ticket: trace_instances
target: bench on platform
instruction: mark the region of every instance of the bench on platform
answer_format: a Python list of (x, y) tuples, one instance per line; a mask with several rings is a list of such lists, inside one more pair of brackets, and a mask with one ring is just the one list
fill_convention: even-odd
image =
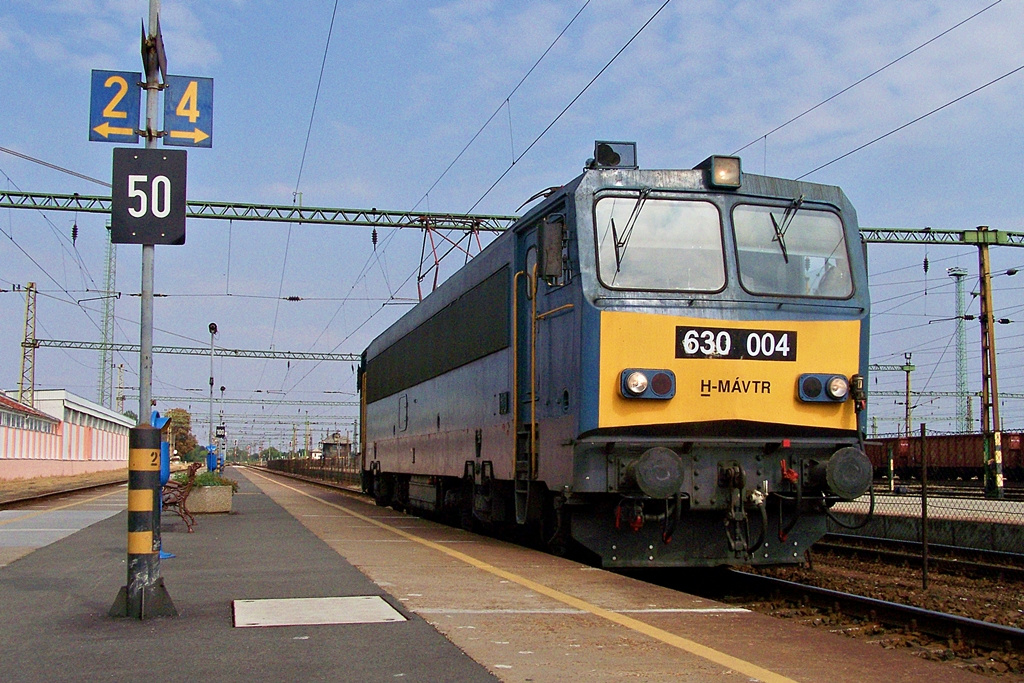
[(192, 463), (188, 468), (185, 482), (169, 481), (163, 488), (161, 499), (163, 509), (173, 511), (180, 516), (186, 524), (189, 533), (193, 533), (194, 517), (187, 507), (187, 499), (193, 488), (197, 471), (201, 467), (200, 463)]

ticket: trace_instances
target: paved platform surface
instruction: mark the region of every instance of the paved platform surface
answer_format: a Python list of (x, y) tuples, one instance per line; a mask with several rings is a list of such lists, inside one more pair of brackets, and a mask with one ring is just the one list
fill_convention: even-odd
[[(338, 555), (244, 477), (238, 477), (241, 487), (233, 502), (233, 515), (201, 515), (194, 534), (188, 534), (176, 516), (165, 517), (163, 543), (176, 557), (160, 563), (166, 586), (180, 614), (178, 618), (141, 621), (106, 616), (126, 576), (126, 512), (107, 518), (0, 567), (0, 681), (20, 681), (494, 681), (494, 677)], [(233, 600), (377, 596), (406, 618), (399, 622), (234, 628), (232, 609)], [(118, 499), (124, 510), (126, 492), (103, 499), (108, 503)]]
[(0, 510), (0, 568), (19, 558), (68, 536), (86, 527), (124, 511), (126, 496), (122, 490), (118, 496), (89, 490), (67, 495), (53, 501)]
[(370, 500), (248, 470), (245, 475), (325, 542), (412, 611), (424, 617), (454, 643), (504, 681), (734, 681), (877, 682), (914, 681), (961, 683), (986, 680), (951, 666), (920, 660), (908, 653), (737, 608), (450, 527), (374, 505)]
[[(163, 577), (180, 617), (142, 621), (110, 618), (107, 613), (125, 579), (126, 514), (118, 513), (0, 567), (0, 681), (487, 681), (822, 681), (926, 681), (936, 683), (985, 679), (871, 644), (738, 609), (372, 505), (372, 501), (247, 469), (229, 474), (242, 484), (231, 515), (201, 515), (192, 535), (175, 516), (164, 516), (164, 548), (177, 556), (161, 563)], [(305, 620), (329, 614), (367, 623), (309, 624)], [(107, 506), (126, 503), (124, 489), (102, 499)], [(313, 598), (331, 598), (304, 610)], [(294, 625), (263, 626), (280, 619)], [(44, 512), (37, 516), (41, 527), (48, 523)], [(233, 614), (235, 600), (245, 606)]]

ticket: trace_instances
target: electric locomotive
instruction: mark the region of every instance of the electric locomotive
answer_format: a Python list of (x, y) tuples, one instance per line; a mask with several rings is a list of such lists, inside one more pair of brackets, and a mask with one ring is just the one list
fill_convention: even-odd
[(690, 170), (649, 170), (638, 168), (634, 143), (600, 142), (580, 177), (552, 190), (509, 229), (371, 343), (361, 356), (360, 375), (364, 488), (382, 505), (449, 517), (469, 526), (527, 528), (554, 550), (582, 546), (604, 567), (760, 565), (802, 562), (805, 550), (823, 534), (831, 505), (862, 496), (871, 484), (871, 466), (863, 451), (869, 308), (866, 257), (853, 207), (838, 187), (742, 173), (739, 157), (714, 156)]

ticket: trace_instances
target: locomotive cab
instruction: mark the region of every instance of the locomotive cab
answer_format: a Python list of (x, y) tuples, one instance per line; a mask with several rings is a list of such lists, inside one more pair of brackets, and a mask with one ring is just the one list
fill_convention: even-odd
[(860, 498), (871, 484), (871, 467), (860, 446), (868, 314), (866, 271), (854, 210), (838, 188), (741, 173), (739, 158), (711, 156), (691, 171), (650, 171), (591, 165), (575, 191), (582, 306), (579, 437), (574, 446), (570, 504), (573, 537), (599, 556), (606, 566), (652, 566), (785, 563), (802, 561), (805, 550), (824, 533), (826, 512), (835, 502)]

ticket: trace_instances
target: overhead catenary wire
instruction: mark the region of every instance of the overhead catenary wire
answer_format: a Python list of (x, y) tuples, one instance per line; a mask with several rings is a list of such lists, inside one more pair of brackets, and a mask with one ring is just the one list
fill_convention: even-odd
[[(414, 205), (413, 210), (426, 200), (430, 193), (467, 151), (503, 108), (507, 106), (514, 95), (582, 13), (592, 0), (586, 0), (562, 30), (548, 46), (526, 73), (498, 106), (490, 116), (481, 126), (439, 176), (430, 186), (418, 202)], [(509, 115), (510, 137), (511, 139), (511, 114), (509, 106)], [(515, 162), (515, 158), (513, 153), (513, 165)]]
[[(293, 194), (293, 204), (300, 195), (301, 180), (309, 144), (318, 101), (321, 89), (338, 6), (338, 0), (335, 0), (333, 8), (319, 74), (302, 153)], [(275, 340), (280, 308), (280, 297), (283, 290), (284, 280), (287, 268), (292, 229), (292, 225), (289, 223), (279, 283), (278, 296), (279, 300), (275, 308), (274, 318), (271, 331), (270, 348), (273, 348)], [(259, 384), (265, 373), (266, 365), (265, 362), (260, 374)]]
[[(374, 256), (366, 261), (371, 265), (372, 272), (370, 272), (368, 277), (372, 277), (375, 281), (377, 274), (376, 270), (378, 266), (384, 266), (389, 267), (392, 265), (387, 261), (391, 261), (395, 260), (394, 258), (385, 260), (383, 257), (379, 263)], [(395, 292), (391, 292), (391, 288), (388, 288), (387, 292), (393, 295), (391, 296), (385, 296), (381, 297), (380, 301), (394, 301), (398, 300), (397, 293)], [(354, 296), (350, 297), (345, 297), (340, 300), (344, 301), (361, 301), (357, 297)], [(298, 250), (292, 254), (291, 258), (299, 258), (300, 253)], [(908, 269), (913, 268), (919, 268), (919, 264), (913, 264), (907, 267)], [(359, 289), (358, 285), (353, 284), (352, 290), (353, 293)], [(394, 272), (392, 269), (391, 272), (393, 276), (393, 281), (397, 282), (399, 278), (394, 276)], [(393, 238), (397, 233), (397, 231), (393, 231), (388, 234)], [(518, 134), (516, 138), (521, 137), (526, 138), (522, 135), (522, 131), (517, 131)], [(889, 315), (900, 315), (899, 311), (894, 311)], [(517, 106), (517, 115), (522, 111), (522, 108)], [(325, 299), (320, 299), (325, 301), (329, 300), (333, 301), (337, 301), (337, 299), (333, 299), (323, 298)], [(287, 300), (287, 298), (278, 296), (278, 300)], [(391, 242), (393, 249), (398, 243), (396, 242)], [(497, 111), (500, 115), (501, 108), (500, 106)], [(392, 250), (392, 257), (395, 257), (395, 252)], [(59, 268), (53, 272), (59, 274)], [(410, 280), (406, 278), (405, 283), (407, 284)], [(992, 3), (989, 7), (993, 6), (998, 3)], [(312, 298), (309, 298), (303, 297), (308, 300), (312, 300)], [(336, 46), (340, 42), (335, 41)], [(351, 307), (347, 310), (351, 310), (355, 307)], [(273, 298), (275, 297), (268, 296), (266, 298)], [(324, 332), (327, 332), (327, 328), (325, 328)], [(300, 168), (300, 177), (301, 175), (301, 166)], [(286, 316), (283, 320), (287, 320)], [(177, 295), (180, 296), (187, 296), (185, 295)], [(343, 323), (345, 318), (342, 318)], [(311, 125), (313, 122), (311, 118)], [(502, 103), (503, 106), (506, 103)], [(305, 158), (305, 152), (304, 154), (304, 160)], [(873, 275), (877, 275), (874, 272)], [(346, 311), (346, 315), (349, 313)], [(1001, 347), (1001, 349), (1007, 347)], [(270, 277), (273, 278), (272, 274)], [(1003, 337), (1000, 338), (1002, 341)], [(269, 310), (269, 305), (267, 307)], [(311, 331), (315, 331), (315, 329)], [(229, 265), (230, 268), (230, 262)]]
[(4, 147), (0, 147), (0, 151), (29, 161), (57, 171), (71, 175), (90, 182), (95, 183), (108, 188), (112, 187), (111, 183), (101, 180), (92, 177), (25, 154)]
[(844, 88), (793, 117), (764, 134), (752, 140), (732, 153), (734, 155), (786, 127), (833, 100), (875, 76), (970, 21), (1003, 1), (996, 0), (992, 3), (914, 48)]
[(608, 61), (600, 70), (558, 114), (553, 119), (513, 161), (511, 165), (494, 181), (469, 209), (466, 213), (472, 213), (475, 209), (506, 176), (523, 157), (527, 155), (530, 151), (600, 77), (654, 20), (672, 0), (666, 0), (663, 4), (656, 10), (633, 35)]
[[(49, 226), (63, 252), (73, 257), (83, 278), (87, 279), (95, 284), (95, 281), (88, 269), (81, 255), (72, 241), (72, 248), (69, 250), (66, 242), (70, 241), (65, 234), (61, 232), (48, 216), (43, 209), (36, 209), (36, 211)], [(0, 175), (3, 175), (10, 185), (20, 191), (21, 189), (1, 167), (0, 170)], [(13, 230), (8, 236), (13, 240)]]
[(1023, 70), (1023, 64), (1002, 75), (957, 97), (934, 109), (905, 123), (890, 131), (856, 147), (849, 151), (799, 176), (795, 179), (800, 180), (864, 149), (902, 130), (919, 122), (924, 119), (957, 103)]
[[(500, 112), (504, 108), (509, 109), (511, 140), (511, 123), (510, 100), (588, 6), (591, 0), (586, 0), (569, 21), (487, 119), (442, 172), (434, 181), (413, 207), (413, 211), (429, 198), (430, 193), (444, 178)], [(395, 291), (390, 286), (382, 260), (396, 233), (392, 231), (387, 234), (374, 252), (370, 254), (350, 288), (350, 294), (368, 273), (368, 269), (374, 264), (380, 268), (390, 295), (387, 301), (400, 301), (396, 294), (412, 277), (408, 277)], [(317, 336), (310, 348), (318, 342), (327, 331), (350, 297), (345, 297), (323, 329)], [(373, 316), (380, 312), (375, 310)]]

